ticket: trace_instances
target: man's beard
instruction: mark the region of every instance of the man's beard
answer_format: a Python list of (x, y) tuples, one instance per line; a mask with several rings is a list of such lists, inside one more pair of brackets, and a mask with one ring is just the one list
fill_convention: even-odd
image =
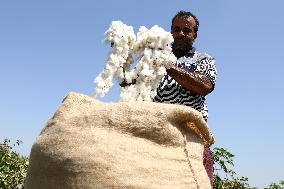
[(187, 53), (192, 49), (192, 44), (185, 41), (186, 40), (177, 39), (173, 42), (172, 46), (172, 50), (174, 55), (178, 58), (182, 57), (183, 56)]

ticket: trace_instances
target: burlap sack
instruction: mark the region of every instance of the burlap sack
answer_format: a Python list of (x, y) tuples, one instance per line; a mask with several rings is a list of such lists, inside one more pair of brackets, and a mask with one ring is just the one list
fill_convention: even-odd
[(140, 188), (149, 189), (153, 188), (186, 189), (202, 188), (207, 189), (211, 188), (209, 179), (202, 163), (202, 158), (204, 143), (211, 144), (213, 139), (200, 113), (188, 107), (176, 105), (148, 102), (120, 103), (102, 103), (82, 94), (70, 93), (63, 101), (61, 105), (54, 115), (47, 123), (33, 145), (30, 156), (30, 163), (25, 183), (25, 189), (67, 189), (134, 188)]

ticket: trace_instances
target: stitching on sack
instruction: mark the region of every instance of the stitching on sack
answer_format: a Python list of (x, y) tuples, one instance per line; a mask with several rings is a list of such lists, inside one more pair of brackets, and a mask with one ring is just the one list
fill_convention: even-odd
[(197, 189), (200, 189), (200, 187), (198, 183), (196, 174), (194, 170), (190, 161), (189, 155), (188, 151), (186, 147), (187, 145), (186, 134), (183, 134), (182, 132), (182, 134), (184, 138), (184, 150), (187, 160), (190, 170), (193, 176), (194, 180), (196, 184)]

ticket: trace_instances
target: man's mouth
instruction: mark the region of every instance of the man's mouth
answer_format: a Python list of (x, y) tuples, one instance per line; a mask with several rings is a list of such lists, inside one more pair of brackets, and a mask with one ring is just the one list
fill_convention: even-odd
[(188, 44), (183, 40), (175, 40), (173, 44), (173, 49), (176, 49), (185, 50), (189, 44)]

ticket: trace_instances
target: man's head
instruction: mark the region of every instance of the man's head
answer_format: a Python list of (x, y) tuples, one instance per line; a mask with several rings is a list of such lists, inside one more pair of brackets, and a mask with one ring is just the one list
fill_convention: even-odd
[(173, 49), (173, 53), (178, 57), (182, 56), (189, 51), (192, 47), (194, 41), (197, 37), (197, 33), (199, 25), (199, 22), (195, 15), (189, 12), (181, 11), (174, 16), (172, 20), (171, 30), (172, 36), (173, 34), (174, 42), (172, 47)]

